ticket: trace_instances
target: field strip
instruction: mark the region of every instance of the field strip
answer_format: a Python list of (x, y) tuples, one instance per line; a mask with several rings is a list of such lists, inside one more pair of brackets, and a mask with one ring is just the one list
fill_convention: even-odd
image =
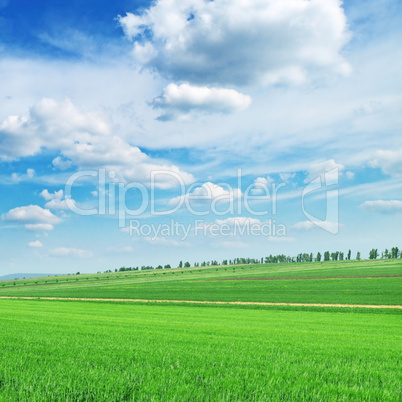
[(230, 278), (206, 279), (202, 281), (258, 281), (256, 280), (265, 281), (292, 280), (309, 280), (332, 279), (362, 279), (367, 278), (365, 279), (378, 278), (393, 278), (402, 277), (402, 274), (387, 274), (383, 275), (364, 275), (342, 276), (327, 276), (293, 277), (248, 277), (244, 278), (240, 277), (236, 278)]
[(121, 302), (132, 302), (155, 303), (176, 303), (199, 304), (231, 305), (245, 305), (268, 306), (288, 306), (311, 307), (327, 307), (350, 308), (388, 309), (402, 309), (402, 305), (369, 305), (347, 304), (332, 304), (310, 303), (305, 303), (263, 302), (253, 302), (231, 301), (210, 301), (176, 300), (159, 300), (137, 299), (126, 299), (104, 298), (77, 298), (65, 297), (67, 298), (59, 297), (40, 297), (26, 296), (22, 297), (12, 296), (0, 296), (0, 299), (29, 300), (45, 300), (68, 301), (98, 301)]

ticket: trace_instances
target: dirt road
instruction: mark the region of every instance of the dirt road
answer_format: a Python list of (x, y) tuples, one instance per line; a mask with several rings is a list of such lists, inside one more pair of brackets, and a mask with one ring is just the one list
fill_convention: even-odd
[(22, 297), (0, 296), (0, 299), (34, 300), (45, 300), (68, 301), (96, 301), (119, 302), (163, 303), (174, 303), (197, 304), (228, 305), (245, 305), (268, 306), (288, 306), (311, 307), (326, 307), (349, 308), (381, 309), (402, 309), (402, 305), (369, 305), (347, 304), (332, 304), (310, 303), (291, 303), (257, 302), (229, 301), (206, 301), (184, 300), (159, 300), (137, 299), (125, 299), (103, 298), (73, 298), (51, 297)]

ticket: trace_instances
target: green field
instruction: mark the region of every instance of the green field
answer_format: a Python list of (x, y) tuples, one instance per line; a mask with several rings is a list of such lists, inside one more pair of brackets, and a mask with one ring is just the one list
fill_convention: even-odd
[(0, 342), (0, 400), (222, 400), (323, 399), (398, 400), (400, 396), (400, 346), (402, 329), (400, 316), (393, 315), (251, 310), (222, 308), (111, 304), (99, 303), (2, 300), (0, 314), (2, 334)]
[[(293, 309), (285, 307), (186, 305), (115, 302), (18, 300), (0, 299), (0, 400), (75, 401), (175, 400), (179, 401), (286, 400), (401, 400), (402, 321), (399, 309), (303, 308)], [(402, 305), (401, 280), (402, 262), (398, 260), (326, 263), (257, 265), (177, 269), (159, 271), (67, 276), (0, 282), (0, 296), (39, 296), (155, 299), (160, 300), (255, 301)]]
[[(231, 301), (314, 303), (367, 304), (387, 305), (402, 304), (402, 277), (375, 277), (389, 275), (402, 275), (402, 260), (389, 260), (387, 261), (371, 261), (327, 263), (253, 265), (209, 268), (175, 269), (152, 272), (137, 272), (73, 276), (11, 281), (0, 283), (0, 296), (32, 296), (141, 299), (163, 300), (167, 299), (184, 300)], [(357, 279), (352, 276), (362, 276)]]

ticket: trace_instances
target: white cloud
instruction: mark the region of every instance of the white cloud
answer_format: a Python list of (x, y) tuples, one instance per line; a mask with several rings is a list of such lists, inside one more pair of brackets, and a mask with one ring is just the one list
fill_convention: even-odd
[(34, 173), (35, 173), (34, 169), (27, 169), (27, 176), (28, 178), (32, 178), (34, 177)]
[(305, 183), (308, 183), (320, 177), (323, 179), (325, 178), (326, 185), (330, 185), (338, 183), (338, 178), (344, 167), (342, 164), (338, 163), (333, 159), (321, 162), (316, 162), (310, 165), (308, 171), (308, 175), (306, 179), (305, 178)]
[(29, 242), (28, 245), (29, 247), (38, 248), (43, 247), (43, 245), (38, 239), (37, 241)]
[(232, 89), (200, 87), (191, 85), (186, 83), (179, 85), (171, 83), (163, 91), (162, 95), (154, 99), (152, 103), (153, 107), (162, 109), (163, 113), (158, 119), (163, 121), (170, 120), (185, 120), (191, 118), (193, 113), (231, 113), (247, 109), (251, 103), (251, 97), (238, 92)]
[(347, 171), (346, 173), (346, 177), (351, 180), (354, 179), (355, 175), (355, 173), (351, 171)]
[(265, 195), (269, 195), (270, 193), (269, 184), (274, 183), (274, 179), (270, 178), (272, 177), (266, 176), (268, 177), (259, 177), (254, 180), (254, 187), (251, 191), (251, 194), (256, 195), (260, 195), (264, 194)]
[(290, 181), (289, 180), (293, 179), (295, 177), (295, 173), (280, 173), (280, 175), (279, 175), (281, 180), (286, 183)]
[(0, 160), (13, 160), (23, 157), (39, 154), (43, 148), (60, 152), (61, 155), (53, 160), (53, 165), (61, 169), (74, 165), (81, 169), (96, 169), (103, 168), (115, 171), (119, 179), (125, 181), (134, 180), (149, 183), (152, 171), (162, 171), (168, 173), (156, 185), (167, 188), (177, 186), (177, 180), (173, 180), (169, 173), (180, 176), (186, 185), (195, 181), (191, 174), (182, 171), (176, 166), (167, 165), (153, 160), (137, 147), (130, 144), (124, 139), (114, 133), (105, 115), (100, 113), (83, 113), (69, 99), (59, 103), (52, 99), (44, 99), (30, 109), (28, 116), (8, 116), (0, 126)]
[(385, 214), (393, 214), (402, 213), (402, 201), (398, 200), (377, 200), (373, 201), (366, 201), (359, 206), (368, 212), (380, 213)]
[(51, 225), (59, 223), (61, 220), (48, 209), (44, 209), (39, 206), (35, 205), (29, 205), (12, 209), (2, 216), (3, 221), (24, 224), (47, 224)]
[(72, 248), (59, 247), (54, 249), (50, 250), (50, 255), (56, 257), (73, 257), (82, 259), (85, 258), (89, 258), (93, 256), (93, 254), (91, 251), (87, 250)]
[(324, 221), (316, 221), (318, 222), (310, 221), (302, 221), (297, 223), (292, 226), (293, 229), (303, 231), (307, 231), (315, 229), (323, 229), (331, 233), (335, 231), (337, 231), (338, 228), (343, 226), (344, 225), (336, 222)]
[(304, 81), (310, 73), (317, 69), (326, 68), (338, 73), (347, 73), (350, 68), (339, 53), (349, 39), (345, 14), (339, 0), (221, 0), (217, 1), (197, 0), (158, 0), (140, 15), (130, 13), (118, 19), (127, 37), (134, 42), (134, 55), (140, 63), (152, 69), (158, 70), (162, 75), (176, 79), (199, 83), (243, 84), (258, 83), (272, 84), (281, 83), (299, 83)]
[(231, 187), (226, 185), (225, 188), (219, 185), (210, 182), (206, 182), (199, 187), (195, 187), (192, 192), (187, 194), (176, 197), (170, 200), (169, 205), (177, 205), (183, 201), (194, 202), (203, 202), (207, 201), (226, 202), (230, 202), (242, 196), (241, 189), (234, 189)]
[(61, 170), (65, 170), (71, 167), (72, 165), (72, 161), (59, 156), (55, 158), (54, 158), (52, 162), (53, 166), (58, 169)]
[(48, 189), (44, 189), (40, 194), (46, 201), (48, 201), (45, 205), (46, 208), (51, 209), (58, 209), (65, 210), (69, 209), (69, 208), (66, 203), (66, 202), (65, 198), (63, 201), (63, 196), (64, 194), (62, 189), (53, 193), (49, 193)]
[(379, 150), (375, 153), (374, 158), (370, 163), (370, 167), (379, 167), (386, 174), (393, 176), (402, 176), (402, 149), (397, 150)]
[(27, 224), (25, 225), (25, 229), (29, 231), (50, 231), (54, 229), (54, 227), (52, 224), (48, 224), (41, 223), (37, 224)]

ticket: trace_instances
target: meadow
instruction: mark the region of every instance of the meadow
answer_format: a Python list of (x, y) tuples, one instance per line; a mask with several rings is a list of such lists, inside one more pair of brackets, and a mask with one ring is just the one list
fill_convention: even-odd
[(169, 300), (236, 301), (316, 303), (373, 304), (386, 305), (401, 304), (402, 275), (402, 263), (401, 259), (382, 261), (358, 261), (329, 263), (273, 264), (160, 270), (143, 272), (129, 272), (106, 274), (80, 275), (0, 282), (0, 296), (33, 296), (103, 298)]
[[(67, 401), (153, 401), (312, 400), (401, 400), (401, 352), (402, 330), (401, 309), (301, 308), (210, 305), (186, 305), (145, 303), (0, 299), (0, 400)], [(401, 281), (402, 261), (378, 261), (230, 266), (51, 277), (0, 282), (0, 296), (132, 298), (159, 300), (189, 300), (306, 302), (402, 305)]]
[(307, 399), (322, 400), (350, 399), (361, 400), (398, 400), (400, 396), (400, 346), (402, 330), (400, 316), (396, 315), (307, 312), (196, 307), (76, 302), (1, 300), (0, 319), (2, 336), (0, 340), (0, 400), (100, 400), (104, 401), (133, 400), (299, 400)]

